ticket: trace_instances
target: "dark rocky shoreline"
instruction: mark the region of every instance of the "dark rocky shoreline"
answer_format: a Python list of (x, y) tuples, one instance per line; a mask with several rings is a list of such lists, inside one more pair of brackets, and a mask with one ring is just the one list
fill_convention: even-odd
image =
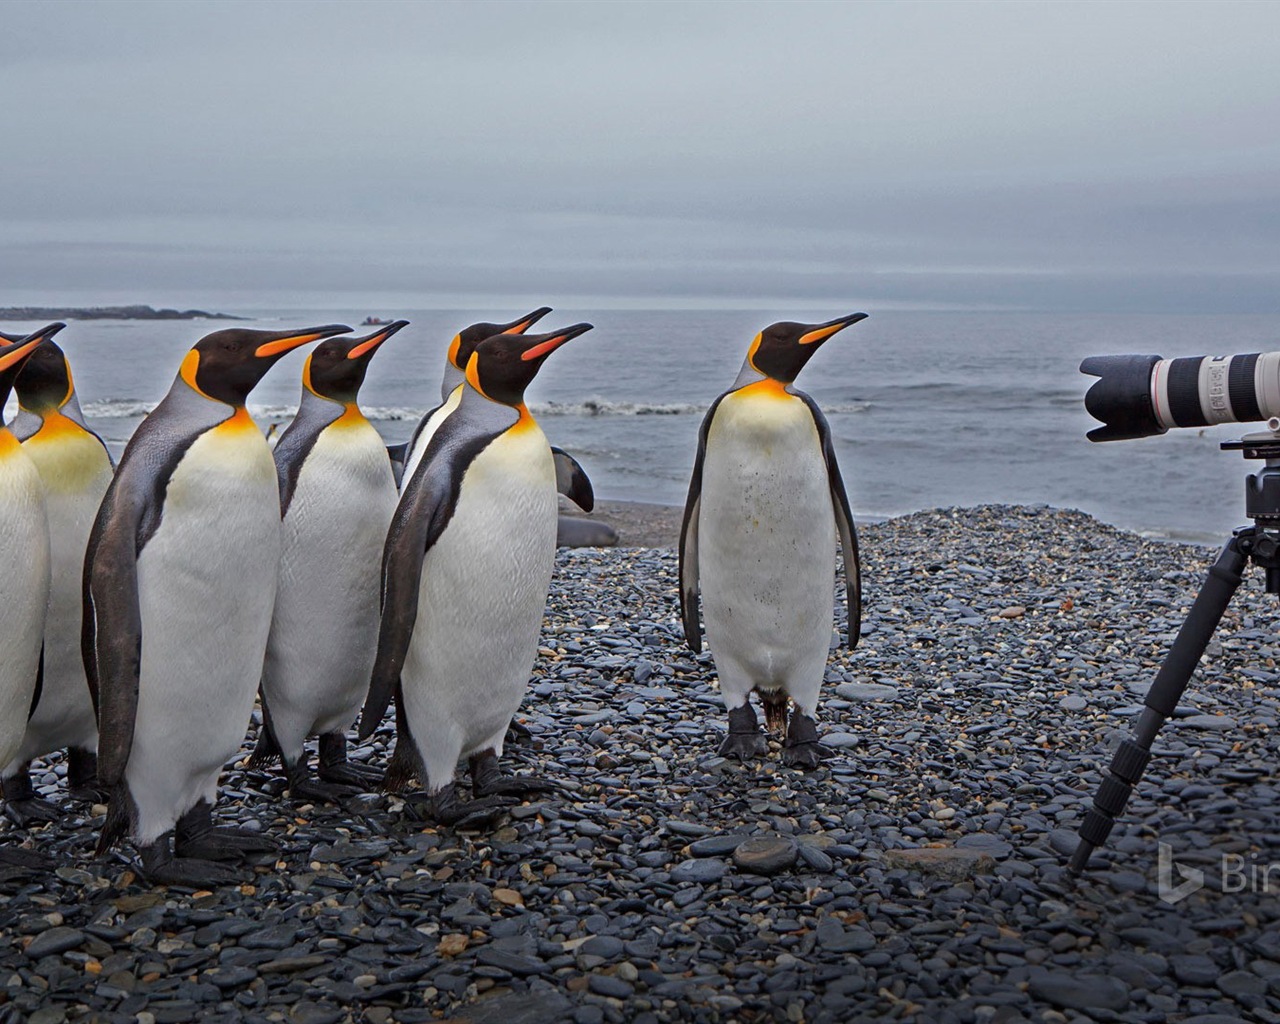
[(243, 320), (247, 318), (221, 313), (214, 313), (193, 309), (182, 311), (167, 308), (155, 309), (148, 305), (128, 305), (107, 307), (14, 307), (0, 308), (0, 320), (32, 321), (69, 320)]
[[(833, 651), (818, 722), (836, 756), (810, 775), (782, 768), (776, 755), (741, 768), (714, 755), (725, 724), (708, 655), (691, 656), (679, 636), (675, 553), (657, 548), (561, 551), (531, 692), (521, 715), (534, 741), (508, 749), (510, 765), (563, 781), (564, 793), (518, 808), (491, 834), (461, 834), (413, 822), (399, 799), (376, 795), (347, 810), (277, 801), (280, 780), (244, 769), (247, 753), (226, 773), (220, 814), (261, 827), (283, 844), (242, 886), (197, 893), (139, 886), (124, 854), (91, 857), (98, 816), (28, 833), (6, 827), (0, 842), (24, 843), (57, 859), (56, 871), (0, 869), (0, 1021), (279, 1021), (295, 1024), (431, 1021), (924, 1021), (1280, 1021), (1280, 900), (1275, 893), (1224, 892), (1220, 855), (1280, 862), (1275, 726), (1280, 705), (1276, 603), (1253, 578), (1241, 590), (1107, 851), (1076, 881), (1061, 866), (1110, 748), (1125, 731), (1209, 563), (1207, 549), (1143, 540), (1071, 511), (993, 506), (920, 513), (860, 528), (866, 568), (866, 632), (857, 651)], [(1156, 838), (1171, 844), (1178, 863), (1203, 868), (1207, 886), (1171, 906), (1156, 895)], [(356, 754), (382, 764), (391, 738), (385, 729)], [(39, 785), (51, 784), (63, 767), (53, 761)]]

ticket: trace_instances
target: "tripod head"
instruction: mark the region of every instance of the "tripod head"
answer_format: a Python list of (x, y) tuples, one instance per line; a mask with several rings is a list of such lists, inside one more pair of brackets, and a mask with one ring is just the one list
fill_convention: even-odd
[(1274, 417), (1268, 421), (1268, 430), (1246, 435), (1239, 439), (1220, 443), (1221, 450), (1239, 450), (1244, 458), (1265, 461), (1265, 465), (1258, 473), (1247, 475), (1245, 485), (1246, 514), (1256, 525), (1234, 531), (1242, 554), (1264, 569), (1266, 592), (1280, 595), (1280, 418)]

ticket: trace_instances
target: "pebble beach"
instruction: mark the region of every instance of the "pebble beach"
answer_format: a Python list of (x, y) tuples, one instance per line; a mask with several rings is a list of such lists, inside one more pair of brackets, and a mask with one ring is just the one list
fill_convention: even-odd
[[(715, 754), (727, 726), (709, 654), (691, 655), (679, 627), (675, 538), (679, 509), (602, 503), (600, 516), (618, 527), (623, 547), (560, 551), (533, 679), (519, 717), (531, 737), (507, 747), (507, 766), (560, 781), (563, 792), (518, 806), (494, 829), (479, 834), (423, 825), (402, 798), (371, 794), (341, 808), (287, 801), (282, 777), (246, 769), (258, 722), (225, 776), (217, 814), (280, 840), (280, 856), (264, 856), (242, 884), (209, 891), (149, 888), (135, 879), (128, 850), (92, 856), (103, 808), (71, 804), (62, 823), (28, 831), (0, 824), (0, 844), (30, 848), (31, 867), (0, 866), (0, 1022), (270, 1022), (284, 1024), (455, 1022), (852, 1021), (1280, 1021), (1280, 870), (1267, 893), (1238, 888), (1220, 864), (1280, 862), (1280, 796), (1274, 779), (1280, 694), (1278, 608), (1257, 573), (1248, 575), (1112, 839), (1078, 879), (1063, 867), (1110, 752), (1130, 724), (1215, 552), (1208, 548), (1145, 540), (1077, 512), (1007, 505), (934, 510), (860, 526), (866, 606), (858, 649), (832, 648), (818, 721), (833, 757), (809, 774), (782, 767), (777, 753), (743, 766)], [(1204, 886), (1172, 905), (1157, 890), (1157, 842), (1168, 843), (1177, 864), (1202, 870)], [(352, 756), (382, 766), (392, 744), (390, 722)], [(48, 796), (65, 799), (56, 758), (32, 776)]]

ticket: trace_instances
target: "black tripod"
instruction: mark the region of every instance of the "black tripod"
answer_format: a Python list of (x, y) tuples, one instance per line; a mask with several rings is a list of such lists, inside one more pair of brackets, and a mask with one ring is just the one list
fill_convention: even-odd
[(1146, 697), (1133, 735), (1121, 744), (1078, 832), (1080, 840), (1068, 866), (1073, 873), (1085, 868), (1094, 849), (1104, 844), (1150, 759), (1152, 743), (1165, 721), (1173, 714), (1206, 647), (1243, 578), (1243, 570), (1249, 561), (1265, 569), (1266, 592), (1280, 595), (1280, 424), (1273, 419), (1269, 424), (1273, 429), (1221, 444), (1223, 450), (1240, 450), (1245, 459), (1266, 460), (1263, 470), (1246, 478), (1246, 513), (1255, 525), (1238, 529), (1216, 559)]

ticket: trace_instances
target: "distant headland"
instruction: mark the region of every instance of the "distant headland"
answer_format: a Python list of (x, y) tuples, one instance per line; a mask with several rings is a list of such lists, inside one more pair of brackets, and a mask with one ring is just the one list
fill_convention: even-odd
[(188, 320), (200, 319), (221, 320), (241, 320), (247, 318), (221, 313), (212, 313), (200, 310), (156, 309), (148, 305), (128, 305), (122, 306), (72, 308), (54, 307), (10, 307), (0, 308), (0, 319), (11, 320)]

